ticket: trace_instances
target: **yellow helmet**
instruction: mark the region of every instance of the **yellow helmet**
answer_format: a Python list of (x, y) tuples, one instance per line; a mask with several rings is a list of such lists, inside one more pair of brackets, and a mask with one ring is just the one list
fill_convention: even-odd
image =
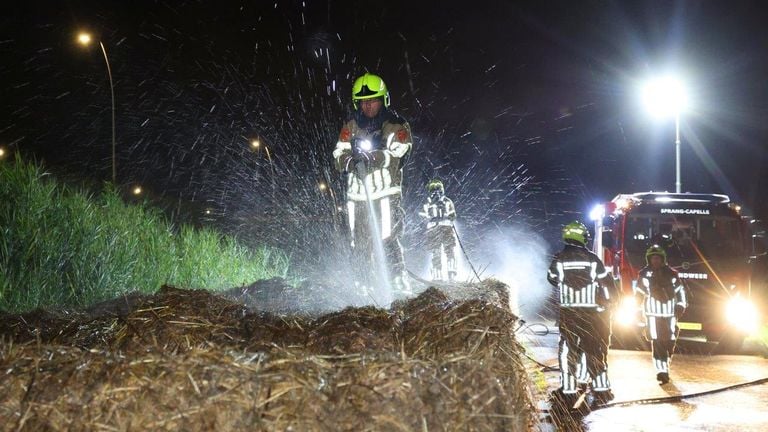
[(444, 187), (443, 183), (440, 179), (436, 178), (434, 178), (428, 183), (427, 188), (428, 192), (432, 192), (436, 190), (444, 191)]
[(390, 98), (388, 90), (385, 83), (379, 76), (368, 73), (366, 73), (355, 80), (352, 89), (352, 95), (353, 105), (355, 109), (358, 109), (358, 101), (382, 97), (385, 108), (390, 106)]
[(574, 221), (564, 226), (563, 230), (562, 235), (564, 242), (569, 243), (573, 243), (578, 244), (585, 247), (590, 238), (590, 234), (586, 226), (582, 223), (578, 221)]

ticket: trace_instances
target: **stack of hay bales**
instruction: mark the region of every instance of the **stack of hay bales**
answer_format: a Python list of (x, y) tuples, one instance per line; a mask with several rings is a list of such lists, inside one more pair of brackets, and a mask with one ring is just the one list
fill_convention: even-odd
[(53, 315), (40, 310), (26, 315), (0, 315), (0, 430), (141, 430), (448, 431), (522, 431), (531, 429), (533, 414), (527, 379), (513, 331), (516, 320), (498, 296), (459, 299), (432, 288), (387, 310), (370, 307), (350, 308), (320, 316), (280, 315), (252, 311), (237, 303), (206, 292), (163, 287), (156, 295), (143, 297), (115, 313), (74, 313)]

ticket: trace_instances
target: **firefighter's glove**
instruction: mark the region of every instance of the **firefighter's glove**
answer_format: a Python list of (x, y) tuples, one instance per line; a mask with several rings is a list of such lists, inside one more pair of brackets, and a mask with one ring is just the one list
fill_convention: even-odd
[(599, 309), (605, 310), (609, 310), (613, 307), (612, 302), (611, 302), (601, 296), (598, 296), (596, 300), (597, 305), (598, 303)]
[(685, 309), (683, 306), (677, 305), (676, 304), (674, 313), (677, 320), (681, 319), (685, 311)]
[[(604, 310), (609, 310), (613, 308), (614, 306), (615, 301), (614, 300), (610, 298), (606, 298), (606, 296), (602, 292), (598, 292), (598, 293), (596, 297), (596, 303)], [(602, 286), (601, 289), (603, 289)]]

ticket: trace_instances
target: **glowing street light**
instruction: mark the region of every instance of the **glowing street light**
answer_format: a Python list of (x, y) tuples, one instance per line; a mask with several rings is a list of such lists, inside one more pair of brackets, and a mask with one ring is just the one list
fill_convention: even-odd
[(77, 39), (80, 44), (85, 45), (89, 45), (92, 40), (90, 34), (84, 32), (79, 34), (78, 35)]
[[(116, 184), (116, 141), (115, 118), (115, 101), (114, 88), (110, 65), (105, 47), (103, 43), (99, 41), (100, 46), (104, 57), (107, 69), (111, 92), (112, 114), (112, 180), (113, 184)], [(84, 46), (89, 46), (92, 41), (92, 38), (90, 34), (85, 32), (80, 32), (77, 37), (77, 42)]]
[(7, 153), (4, 147), (0, 146), (0, 160), (4, 159), (7, 154)]
[(272, 163), (271, 156), (269, 149), (265, 144), (264, 146), (260, 140), (261, 139), (256, 138), (252, 139), (250, 143), (251, 147), (254, 151), (260, 151), (260, 148), (263, 146), (267, 155), (268, 161), (269, 159), (270, 164)]
[(676, 176), (676, 192), (680, 194), (681, 190), (680, 159), (680, 115), (685, 109), (687, 105), (687, 95), (685, 87), (679, 79), (671, 76), (667, 76), (648, 81), (643, 88), (642, 95), (643, 101), (646, 107), (651, 114), (659, 117), (667, 117), (674, 116), (675, 120)]
[(328, 191), (330, 194), (333, 201), (333, 203), (334, 207), (338, 209), (339, 207), (333, 188), (330, 188), (326, 182), (322, 181), (317, 184), (319, 185), (318, 186), (319, 190), (323, 192)]
[(142, 194), (143, 191), (141, 187), (137, 185), (132, 190), (133, 195), (137, 196)]

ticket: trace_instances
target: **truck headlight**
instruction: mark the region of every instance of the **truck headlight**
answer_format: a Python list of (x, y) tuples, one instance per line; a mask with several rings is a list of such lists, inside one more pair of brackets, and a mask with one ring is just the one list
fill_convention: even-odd
[(749, 334), (750, 333), (754, 333), (759, 327), (759, 317), (757, 309), (753, 303), (750, 300), (743, 298), (738, 294), (729, 300), (726, 309), (726, 316), (730, 324), (739, 330)]
[(615, 314), (615, 321), (622, 326), (628, 326), (637, 324), (638, 307), (634, 298), (630, 296), (625, 296), (622, 300)]

